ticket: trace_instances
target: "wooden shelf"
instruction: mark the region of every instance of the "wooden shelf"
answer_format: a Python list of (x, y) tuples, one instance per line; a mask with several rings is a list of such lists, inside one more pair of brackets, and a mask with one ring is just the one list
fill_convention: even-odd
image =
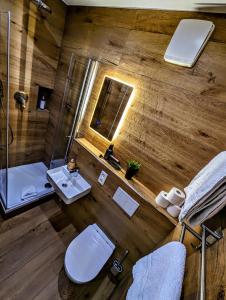
[(156, 202), (155, 201), (156, 195), (149, 189), (136, 179), (128, 180), (125, 177), (125, 170), (121, 169), (122, 170), (117, 170), (115, 169), (103, 159), (103, 153), (100, 151), (87, 140), (84, 138), (77, 138), (79, 139), (75, 139), (75, 140), (79, 145), (83, 147), (108, 169), (115, 174), (130, 188), (136, 193), (144, 200), (154, 207), (157, 210), (166, 217), (169, 221), (175, 225), (179, 224), (177, 219), (172, 217), (168, 214), (166, 210), (161, 207), (157, 206)]
[(37, 110), (36, 108), (37, 112), (41, 112), (46, 113), (44, 112), (49, 113), (51, 112), (47, 109), (43, 109), (37, 108)]

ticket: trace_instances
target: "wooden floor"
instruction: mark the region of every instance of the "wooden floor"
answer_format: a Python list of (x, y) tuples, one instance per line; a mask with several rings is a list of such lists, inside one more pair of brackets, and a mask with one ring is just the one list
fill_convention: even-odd
[(66, 277), (64, 272), (63, 265), (65, 250), (70, 241), (75, 237), (77, 233), (75, 228), (70, 223), (55, 201), (51, 200), (27, 211), (19, 215), (4, 221), (2, 218), (0, 221), (0, 299), (18, 299), (22, 300), (39, 299), (72, 299), (73, 285)]
[(49, 201), (7, 220), (3, 220), (0, 216), (0, 300), (29, 300), (33, 299), (38, 300), (55, 300), (59, 299), (68, 300), (81, 300), (85, 299), (100, 300), (108, 299), (116, 286), (108, 279), (107, 272), (110, 262), (103, 269), (97, 277), (91, 283), (80, 285), (74, 284), (70, 282), (65, 273), (63, 265), (65, 252), (67, 247), (72, 239), (79, 233), (72, 224), (61, 208), (57, 199), (53, 199)]
[[(66, 249), (70, 241), (79, 233), (74, 227), (55, 198), (49, 201), (7, 220), (3, 220), (0, 216), (0, 300), (29, 300), (33, 299), (38, 300), (88, 300), (124, 300), (128, 289), (132, 281), (129, 273), (116, 287), (109, 279), (107, 275), (111, 261), (107, 263), (105, 268), (100, 273), (92, 282), (84, 285), (76, 285), (69, 281), (64, 271), (63, 262)], [(225, 299), (225, 260), (226, 254), (225, 239), (223, 239), (207, 250), (207, 299), (211, 300), (216, 299)], [(187, 300), (193, 300), (198, 299), (198, 281), (199, 251), (188, 257), (186, 265), (186, 269), (182, 299)], [(222, 220), (225, 220), (224, 214)]]

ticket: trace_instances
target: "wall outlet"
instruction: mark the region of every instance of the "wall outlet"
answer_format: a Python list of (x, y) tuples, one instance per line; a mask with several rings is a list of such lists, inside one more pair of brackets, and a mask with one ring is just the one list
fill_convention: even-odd
[(102, 170), (99, 176), (98, 181), (101, 185), (105, 185), (104, 184), (108, 176), (108, 174), (104, 171)]

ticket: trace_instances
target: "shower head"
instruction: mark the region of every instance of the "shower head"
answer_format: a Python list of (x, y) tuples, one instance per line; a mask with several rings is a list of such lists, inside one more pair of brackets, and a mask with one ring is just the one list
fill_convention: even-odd
[(49, 13), (53, 13), (52, 12), (51, 8), (43, 1), (41, 0), (32, 0), (33, 3), (37, 6), (39, 10), (45, 11)]

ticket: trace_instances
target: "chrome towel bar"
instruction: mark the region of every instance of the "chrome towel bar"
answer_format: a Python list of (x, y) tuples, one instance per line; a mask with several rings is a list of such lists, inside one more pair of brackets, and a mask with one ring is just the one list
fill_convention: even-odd
[(221, 233), (214, 232), (202, 224), (201, 226), (202, 230), (202, 233), (200, 234), (193, 230), (190, 226), (185, 223), (182, 223), (182, 228), (179, 240), (182, 244), (184, 241), (184, 239), (186, 231), (187, 230), (201, 242), (201, 264), (200, 273), (201, 271), (200, 280), (200, 290), (199, 295), (200, 295), (199, 299), (201, 300), (205, 300), (205, 296), (206, 288), (205, 290), (206, 280), (206, 260), (205, 262), (206, 254), (206, 248), (212, 245), (207, 240), (206, 241), (208, 234), (215, 238), (217, 240), (215, 241), (220, 240), (223, 236), (223, 234)]

